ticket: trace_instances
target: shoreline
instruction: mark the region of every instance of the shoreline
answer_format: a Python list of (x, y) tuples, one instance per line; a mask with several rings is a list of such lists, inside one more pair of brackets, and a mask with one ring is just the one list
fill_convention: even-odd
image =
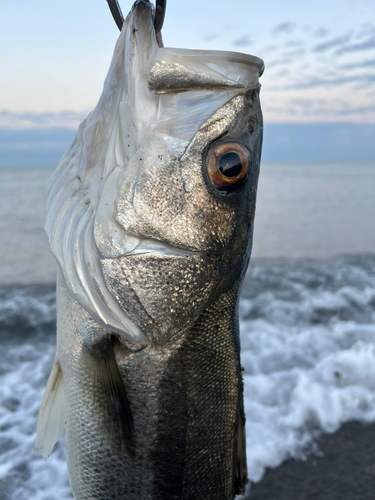
[(252, 483), (250, 489), (245, 496), (237, 498), (247, 500), (372, 500), (375, 496), (375, 424), (370, 424), (354, 421), (346, 423), (336, 432), (332, 434), (322, 434), (316, 441), (318, 452), (308, 456), (305, 461), (292, 459), (288, 459), (275, 469), (267, 469), (263, 479), (258, 483)]

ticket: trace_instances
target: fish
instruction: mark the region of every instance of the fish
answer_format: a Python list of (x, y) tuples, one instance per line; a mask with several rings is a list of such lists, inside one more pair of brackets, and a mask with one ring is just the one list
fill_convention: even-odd
[(59, 268), (57, 280), (57, 353), (39, 412), (35, 450), (46, 460), (64, 431), (69, 477), (75, 500), (141, 499), (226, 500), (244, 493), (247, 481), (245, 422), (238, 316), (239, 292), (250, 258), (262, 143), (262, 117), (259, 94), (264, 62), (257, 57), (233, 52), (164, 48), (161, 35), (155, 32), (153, 4), (145, 0), (137, 0), (124, 22), (98, 104), (79, 127), (77, 133), (49, 182), (45, 229)]

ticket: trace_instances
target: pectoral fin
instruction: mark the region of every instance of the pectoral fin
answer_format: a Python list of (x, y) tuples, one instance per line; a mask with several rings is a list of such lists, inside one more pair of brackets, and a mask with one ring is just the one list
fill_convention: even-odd
[(63, 375), (59, 363), (55, 361), (52, 368), (47, 384), (39, 413), (37, 425), (37, 437), (34, 450), (34, 453), (41, 454), (44, 460), (48, 458), (52, 451), (55, 444), (61, 437), (64, 431), (65, 417), (65, 393)]
[(246, 451), (246, 443), (245, 420), (243, 397), (243, 383), (241, 378), (241, 389), (239, 392), (239, 398), (237, 420), (235, 432), (234, 453), (234, 469), (235, 491), (236, 495), (241, 495), (245, 494), (245, 489), (248, 482)]
[(85, 363), (91, 374), (93, 384), (94, 392), (93, 396), (95, 405), (98, 411), (100, 421), (101, 431), (104, 437), (113, 451), (119, 453), (126, 453), (130, 462), (134, 456), (134, 427), (132, 414), (125, 388), (116, 360), (113, 349), (112, 340), (109, 338), (102, 343), (94, 347), (87, 347), (84, 349), (85, 353)]

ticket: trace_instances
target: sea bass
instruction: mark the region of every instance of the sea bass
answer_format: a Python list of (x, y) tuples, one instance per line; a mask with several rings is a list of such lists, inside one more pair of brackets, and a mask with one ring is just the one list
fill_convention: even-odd
[(99, 102), (93, 112), (85, 120), (50, 181), (46, 215), (46, 231), (59, 266), (57, 289), (57, 353), (40, 411), (36, 449), (46, 459), (64, 430), (70, 481), (76, 500), (178, 500), (227, 500), (244, 491), (247, 480), (245, 429), (240, 353), (238, 309), (239, 291), (250, 257), (262, 139), (262, 118), (259, 100), (259, 80), (264, 63), (256, 57), (237, 53), (163, 48), (160, 34), (155, 34), (152, 3), (138, 0), (125, 20)]

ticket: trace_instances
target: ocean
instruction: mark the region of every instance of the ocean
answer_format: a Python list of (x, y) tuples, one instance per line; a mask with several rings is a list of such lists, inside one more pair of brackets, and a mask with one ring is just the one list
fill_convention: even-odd
[[(240, 304), (242, 359), (244, 370), (247, 446), (250, 481), (261, 481), (266, 468), (278, 466), (289, 457), (303, 459), (316, 449), (315, 441), (322, 432), (332, 433), (347, 421), (375, 422), (375, 163), (263, 163), (259, 187), (252, 262), (244, 282)], [(67, 476), (64, 447), (60, 442), (46, 463), (33, 453), (38, 412), (55, 351), (55, 283), (56, 267), (43, 231), (43, 217), (46, 181), (53, 171), (52, 167), (21, 167), (0, 167), (0, 498), (6, 500), (63, 500), (72, 498)]]

